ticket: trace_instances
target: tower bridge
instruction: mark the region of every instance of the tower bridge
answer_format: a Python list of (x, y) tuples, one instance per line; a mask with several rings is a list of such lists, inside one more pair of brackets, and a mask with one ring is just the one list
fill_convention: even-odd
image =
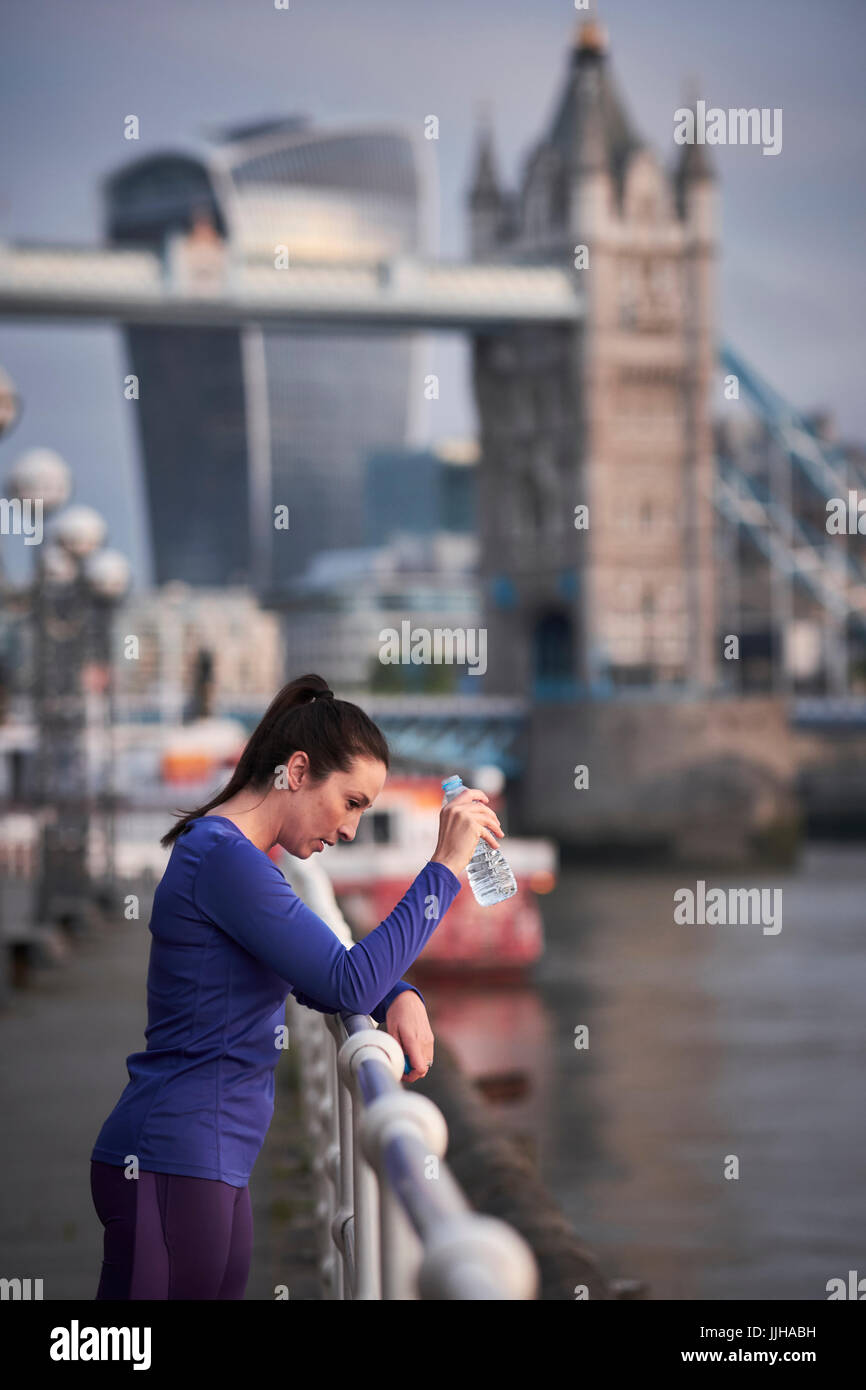
[[(435, 329), (479, 334), (508, 329), (579, 325), (587, 313), (578, 273), (553, 266), (424, 262), (406, 257), (372, 266), (344, 267), (304, 264), (279, 273), (260, 259), (223, 259), (197, 274), (195, 247), (179, 236), (170, 241), (163, 256), (148, 250), (0, 244), (0, 321), (90, 321), (172, 327), (216, 328), (291, 324), (304, 330)], [(726, 522), (741, 529), (772, 566), (808, 590), (822, 608), (838, 622), (866, 627), (866, 570), (854, 553), (829, 554), (826, 534), (805, 523), (779, 498), (761, 494), (753, 477), (730, 454), (718, 452), (712, 489), (713, 503)], [(719, 345), (717, 367), (736, 377), (757, 418), (819, 498), (846, 497), (850, 487), (866, 490), (866, 474), (839, 449), (819, 439), (813, 427), (728, 344)]]

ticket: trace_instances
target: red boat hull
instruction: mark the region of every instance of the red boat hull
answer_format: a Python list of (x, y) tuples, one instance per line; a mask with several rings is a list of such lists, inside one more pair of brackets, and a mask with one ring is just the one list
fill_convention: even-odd
[[(524, 971), (541, 956), (543, 948), (542, 920), (534, 892), (518, 882), (518, 893), (501, 903), (484, 908), (477, 902), (468, 883), (463, 879), (461, 891), (444, 916), (412, 968), (420, 972), (478, 972), (508, 975)], [(335, 883), (335, 890), (346, 915), (360, 938), (387, 917), (409, 888), (412, 879), (383, 879), (373, 884), (343, 882)]]

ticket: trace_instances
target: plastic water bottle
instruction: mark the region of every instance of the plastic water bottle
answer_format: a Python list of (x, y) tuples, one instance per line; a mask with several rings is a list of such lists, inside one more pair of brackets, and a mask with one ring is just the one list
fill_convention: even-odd
[[(499, 849), (488, 844), (486, 840), (480, 838), (472, 857), (467, 866), (467, 876), (475, 898), (483, 906), (493, 905), (516, 894), (517, 885), (513, 872)], [(449, 804), (464, 788), (463, 779), (455, 775), (443, 780), (442, 785), (445, 794), (443, 805)]]

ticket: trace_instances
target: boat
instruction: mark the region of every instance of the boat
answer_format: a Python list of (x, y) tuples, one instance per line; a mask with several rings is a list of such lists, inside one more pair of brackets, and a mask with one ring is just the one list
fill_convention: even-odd
[(166, 785), (185, 785), (219, 777), (224, 772), (226, 780), (230, 777), (240, 757), (248, 735), (240, 721), (232, 719), (205, 718), (169, 730), (162, 748), (160, 758), (160, 779)]

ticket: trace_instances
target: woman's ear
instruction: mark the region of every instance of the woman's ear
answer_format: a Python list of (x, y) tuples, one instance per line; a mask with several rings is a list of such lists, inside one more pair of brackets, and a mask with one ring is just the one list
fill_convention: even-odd
[(309, 758), (306, 752), (302, 750), (296, 750), (290, 757), (286, 766), (289, 789), (298, 790), (309, 785)]

